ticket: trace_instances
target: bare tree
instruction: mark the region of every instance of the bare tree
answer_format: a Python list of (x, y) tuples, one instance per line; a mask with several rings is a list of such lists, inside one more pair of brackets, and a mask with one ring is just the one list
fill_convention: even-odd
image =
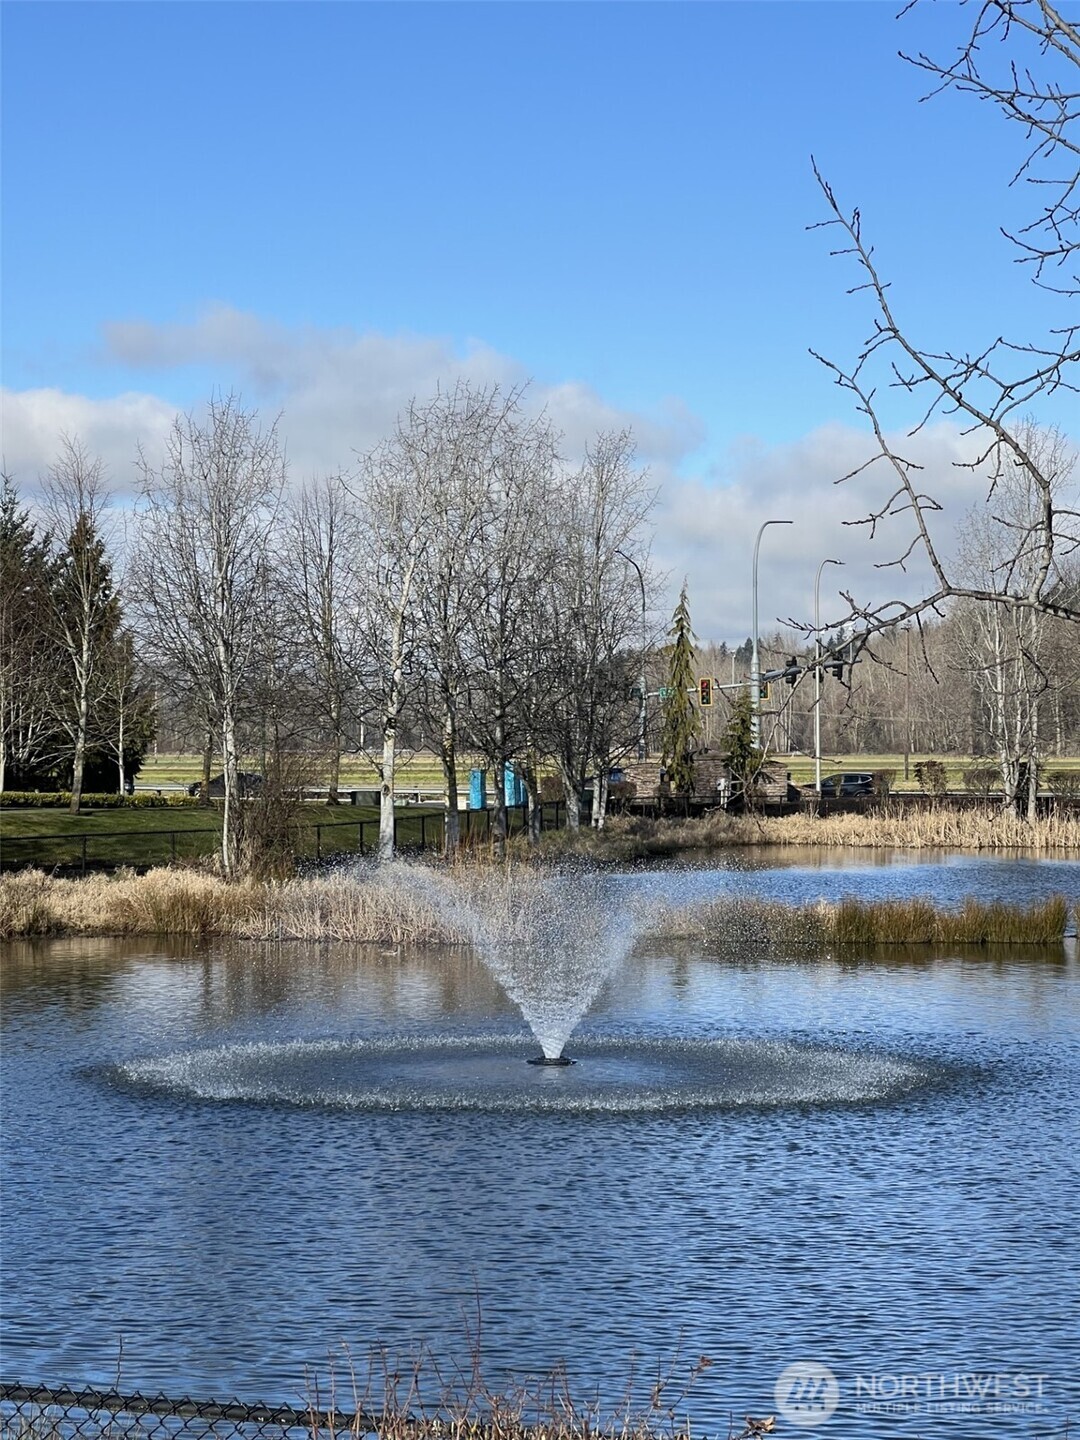
[[(935, 77), (936, 89), (953, 88), (993, 104), (1028, 136), (1029, 151), (1014, 178), (1039, 186), (1040, 207), (1034, 219), (1013, 237), (1036, 284), (1060, 295), (1062, 323), (1038, 339), (1008, 339), (999, 335), (973, 348), (938, 351), (926, 347), (905, 327), (863, 228), (859, 209), (845, 211), (815, 164), (829, 216), (823, 223), (841, 238), (835, 253), (852, 258), (858, 275), (851, 291), (868, 295), (874, 311), (871, 333), (853, 364), (840, 365), (817, 355), (871, 424), (877, 452), (843, 478), (847, 482), (883, 464), (890, 473), (887, 498), (858, 521), (873, 533), (902, 516), (910, 527), (887, 565), (903, 568), (919, 554), (928, 562), (933, 582), (922, 598), (864, 605), (848, 594), (852, 614), (865, 634), (939, 609), (948, 599), (961, 598), (1080, 621), (1080, 606), (1063, 585), (1064, 564), (1080, 547), (1080, 513), (1075, 490), (1061, 491), (1039, 453), (1026, 445), (1023, 421), (1037, 403), (1077, 389), (1076, 367), (1080, 357), (1080, 327), (1065, 308), (1080, 299), (1077, 257), (1080, 252), (1080, 135), (1080, 29), (1048, 0), (982, 0), (956, 59), (948, 65), (919, 54), (912, 62)], [(1000, 483), (1007, 471), (1022, 471), (1033, 502), (1023, 525), (1010, 527), (1011, 551), (980, 584), (960, 578), (933, 523), (941, 500), (924, 488), (920, 467), (890, 435), (877, 397), (880, 379), (918, 403), (918, 418), (908, 435), (918, 434), (934, 417), (955, 416), (972, 444), (972, 458), (959, 464), (987, 476), (989, 511), (1000, 524), (1010, 526), (997, 506)]]
[(453, 854), (460, 842), (459, 797), (459, 752), (462, 729), (461, 706), (469, 685), (470, 663), (477, 657), (468, 648), (469, 619), (483, 595), (484, 572), (480, 552), (490, 456), (497, 450), (499, 429), (512, 421), (519, 394), (459, 383), (452, 391), (438, 393), (429, 403), (410, 406), (405, 432), (415, 484), (423, 486), (429, 498), (423, 582), (417, 593), (424, 684), (417, 686), (418, 696), (426, 702), (426, 717), (436, 737), (444, 777), (445, 851)]
[(492, 835), (496, 854), (505, 854), (508, 826), (504, 778), (509, 761), (525, 754), (531, 739), (527, 699), (533, 688), (538, 642), (533, 625), (535, 597), (551, 555), (549, 505), (556, 473), (556, 436), (546, 416), (528, 417), (516, 405), (504, 415), (490, 442), (486, 492), (476, 555), (480, 579), (480, 596), (469, 618), (469, 727), (476, 746), (486, 757), (495, 775)]
[(44, 489), (46, 509), (59, 546), (53, 561), (47, 620), (67, 673), (59, 691), (61, 724), (70, 740), (72, 754), (71, 813), (79, 813), (93, 706), (106, 681), (106, 659), (120, 616), (103, 530), (109, 498), (101, 460), (89, 455), (78, 440), (64, 438), (60, 456), (45, 476)]
[(557, 757), (571, 826), (580, 824), (579, 804), (589, 766), (596, 764), (597, 777), (592, 820), (602, 828), (606, 811), (607, 781), (613, 755), (624, 753), (636, 736), (638, 706), (629, 693), (641, 667), (642, 591), (649, 588), (647, 521), (655, 500), (645, 474), (636, 468), (633, 440), (629, 431), (601, 433), (589, 447), (581, 468), (563, 484), (556, 511), (555, 562), (551, 569), (552, 677), (544, 702), (551, 752)]
[(309, 662), (311, 681), (306, 698), (329, 747), (329, 803), (337, 803), (341, 762), (351, 705), (356, 700), (353, 662), (357, 652), (359, 569), (362, 563), (351, 498), (342, 478), (334, 474), (305, 485), (287, 511), (281, 582)]
[(121, 794), (126, 792), (129, 780), (128, 762), (133, 753), (141, 757), (155, 726), (153, 701), (137, 659), (133, 634), (130, 629), (120, 628), (113, 638), (106, 661), (99, 697), (99, 713), (95, 718), (95, 738), (103, 753), (116, 763), (118, 788)]
[(142, 608), (149, 642), (165, 663), (185, 676), (207, 715), (214, 717), (220, 729), (224, 776), (224, 806), (221, 856), (225, 873), (235, 873), (239, 859), (239, 837), (234, 814), (239, 797), (239, 721), (261, 630), (266, 623), (266, 592), (271, 561), (270, 538), (284, 482), (285, 463), (275, 423), (262, 429), (255, 412), (243, 409), (237, 396), (211, 399), (205, 417), (178, 416), (168, 436), (160, 465), (140, 455), (143, 483), (138, 547), (132, 563), (132, 584)]
[(422, 566), (430, 514), (430, 496), (415, 471), (407, 419), (402, 419), (392, 437), (367, 456), (352, 489), (359, 506), (357, 518), (359, 542), (372, 570), (368, 583), (355, 596), (358, 609), (358, 669), (363, 700), (380, 741), (380, 749), (372, 756), (380, 778), (379, 857), (386, 860), (394, 854), (395, 805), (400, 733), (418, 671), (417, 593), (423, 580)]
[[(964, 599), (956, 607), (956, 626), (988, 736), (998, 757), (1006, 805), (1025, 806), (1030, 817), (1034, 815), (1040, 763), (1045, 741), (1039, 732), (1043, 701), (1056, 685), (1047, 654), (1055, 618), (1031, 607)], [(1021, 589), (1026, 583), (1025, 567), (1039, 564), (1037, 556), (1016, 552), (1015, 536), (1030, 529), (1032, 511), (1042, 503), (1040, 492), (1033, 487), (1027, 466), (1009, 465), (999, 478), (993, 518), (983, 507), (971, 513), (962, 529), (956, 574), (974, 587), (991, 584), (1003, 565), (1013, 573)], [(1076, 458), (1058, 431), (1042, 432), (1030, 420), (1017, 431), (1025, 452), (1036, 459), (1040, 472), (1048, 477), (1053, 497), (1069, 482)]]

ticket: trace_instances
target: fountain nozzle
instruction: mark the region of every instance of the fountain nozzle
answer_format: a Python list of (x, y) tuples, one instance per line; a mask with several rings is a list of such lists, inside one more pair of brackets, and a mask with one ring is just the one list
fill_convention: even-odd
[(531, 1065), (547, 1067), (567, 1067), (577, 1063), (572, 1059), (563, 1055), (555, 1057), (549, 1057), (541, 1055), (530, 1059), (526, 1062)]

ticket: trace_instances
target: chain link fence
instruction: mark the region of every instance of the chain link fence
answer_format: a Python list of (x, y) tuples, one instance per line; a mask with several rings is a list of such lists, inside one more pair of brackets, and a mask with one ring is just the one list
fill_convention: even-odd
[(329, 1440), (336, 1436), (367, 1436), (379, 1430), (379, 1419), (362, 1411), (248, 1404), (235, 1400), (222, 1402), (89, 1389), (61, 1389), (6, 1383), (0, 1384), (0, 1440), (176, 1440), (176, 1436), (199, 1440), (211, 1436), (226, 1440)]

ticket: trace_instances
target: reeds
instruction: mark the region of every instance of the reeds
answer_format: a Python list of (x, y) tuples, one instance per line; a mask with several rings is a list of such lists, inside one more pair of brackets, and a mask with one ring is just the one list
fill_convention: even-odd
[(923, 896), (904, 900), (864, 901), (850, 896), (838, 902), (799, 906), (744, 899), (723, 899), (667, 913), (652, 930), (653, 938), (690, 939), (700, 942), (710, 953), (725, 958), (819, 954), (832, 948), (850, 949), (883, 945), (912, 946), (1061, 945), (1069, 922), (1069, 902), (1060, 895), (1024, 907), (967, 899), (959, 909), (939, 908)]
[(402, 885), (398, 876), (373, 869), (353, 874), (291, 880), (283, 883), (230, 883), (210, 874), (190, 869), (162, 868), (139, 874), (129, 871), (70, 880), (27, 871), (0, 878), (0, 939), (57, 934), (200, 936), (218, 935), (252, 939), (345, 940), (397, 944), (453, 941), (458, 938), (419, 891)]
[(576, 854), (599, 861), (620, 862), (674, 855), (686, 851), (765, 845), (850, 848), (945, 849), (976, 851), (1026, 851), (1042, 853), (1080, 853), (1080, 816), (1055, 813), (1032, 821), (995, 807), (956, 809), (941, 807), (924, 809), (887, 805), (870, 812), (850, 812), (820, 817), (808, 811), (786, 816), (732, 815), (718, 810), (700, 819), (654, 819), (643, 817), (612, 817), (601, 832), (586, 828), (544, 833), (544, 851), (549, 854)]
[[(504, 873), (508, 927), (516, 910), (525, 913), (529, 887), (543, 883), (543, 868), (479, 873), (466, 868), (441, 874), (439, 886), (408, 883), (409, 868), (371, 866), (333, 875), (274, 883), (229, 883), (203, 872), (168, 868), (65, 881), (30, 870), (0, 879), (0, 940), (56, 934), (112, 935), (225, 936), (254, 940), (349, 941), (394, 945), (466, 942), (468, 931), (461, 918), (478, 884), (490, 909), (495, 878)], [(958, 910), (941, 909), (925, 898), (868, 902), (849, 897), (835, 905), (791, 906), (748, 898), (726, 899), (678, 910), (656, 902), (642, 928), (651, 938), (693, 938), (717, 955), (755, 951), (810, 953), (832, 945), (920, 944), (960, 945), (1060, 943), (1069, 922), (1069, 901), (1057, 896), (1025, 907), (970, 899)], [(454, 888), (460, 888), (464, 907), (445, 903)]]
[(1013, 906), (998, 902), (982, 902), (969, 897), (959, 910), (940, 909), (924, 898), (870, 902), (847, 897), (830, 912), (828, 929), (832, 939), (841, 946), (864, 946), (884, 944), (924, 944), (959, 946), (998, 944), (1037, 945), (1061, 943), (1070, 917), (1067, 899), (1060, 895), (1026, 906)]

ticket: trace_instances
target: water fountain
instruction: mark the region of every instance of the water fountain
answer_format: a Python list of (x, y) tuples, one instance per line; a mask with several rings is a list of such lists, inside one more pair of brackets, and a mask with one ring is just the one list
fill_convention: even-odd
[[(234, 1100), (358, 1110), (531, 1110), (652, 1112), (754, 1105), (859, 1102), (903, 1093), (922, 1081), (921, 1067), (886, 1056), (844, 1051), (800, 1041), (726, 1033), (715, 1023), (707, 1034), (585, 1034), (566, 1055), (567, 1042), (655, 919), (664, 899), (632, 877), (594, 869), (468, 868), (452, 873), (398, 863), (393, 872), (394, 887), (409, 888), (481, 962), (519, 1009), (542, 1053), (530, 1055), (517, 1036), (496, 1032), (464, 1034), (454, 1028), (409, 1033), (272, 1041), (264, 1040), (137, 1060), (122, 1067), (121, 1083), (216, 1101)], [(737, 923), (730, 939), (740, 946)]]
[(544, 869), (519, 866), (508, 869), (478, 868), (451, 876), (422, 867), (403, 868), (403, 880), (435, 905), (454, 933), (464, 937), (518, 1008), (543, 1051), (528, 1063), (561, 1069), (575, 1062), (563, 1053), (568, 1040), (607, 983), (624, 964), (657, 904), (614, 874), (580, 867)]

